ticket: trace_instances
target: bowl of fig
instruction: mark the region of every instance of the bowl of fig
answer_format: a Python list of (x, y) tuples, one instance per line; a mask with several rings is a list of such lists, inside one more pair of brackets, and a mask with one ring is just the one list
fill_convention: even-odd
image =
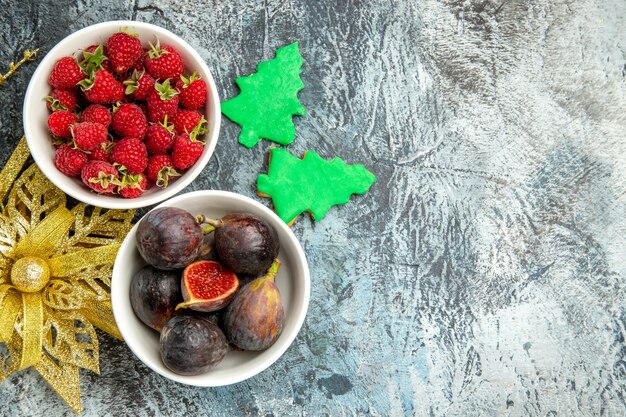
[(113, 21), (95, 24), (70, 34), (47, 53), (34, 72), (25, 95), (23, 111), (24, 132), (31, 154), (42, 172), (60, 189), (74, 198), (95, 206), (119, 209), (137, 208), (156, 204), (173, 196), (194, 180), (207, 164), (217, 143), (220, 125), (220, 104), (216, 86), (206, 62), (190, 45), (174, 33), (152, 24), (132, 21)]
[(221, 386), (243, 381), (266, 369), (284, 353), (296, 337), (303, 323), (309, 303), (310, 279), (306, 257), (291, 229), (273, 212), (258, 202), (238, 194), (222, 191), (198, 191), (181, 195), (166, 201), (149, 212), (134, 226), (120, 247), (113, 270), (111, 285), (112, 306), (117, 325), (126, 343), (138, 358), (153, 370), (174, 381), (197, 386)]

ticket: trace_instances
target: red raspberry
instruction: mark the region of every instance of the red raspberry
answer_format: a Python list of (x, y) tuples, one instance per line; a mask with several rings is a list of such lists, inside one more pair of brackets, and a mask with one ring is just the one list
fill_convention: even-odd
[(48, 109), (52, 111), (63, 110), (67, 110), (73, 112), (76, 108), (77, 103), (78, 99), (76, 91), (73, 89), (53, 89), (45, 99), (47, 101), (47, 105)]
[(98, 193), (107, 194), (111, 194), (115, 192), (119, 181), (119, 177), (117, 169), (109, 163), (102, 161), (89, 161), (84, 166), (81, 172), (81, 176), (82, 182)]
[(196, 163), (203, 153), (204, 148), (203, 143), (196, 140), (194, 135), (182, 134), (177, 137), (174, 143), (172, 154), (172, 159), (174, 163), (174, 167), (181, 170), (187, 169)]
[(136, 37), (123, 32), (119, 32), (110, 36), (107, 43), (108, 51), (108, 57), (115, 73), (121, 74), (127, 72), (144, 53), (140, 40)]
[(175, 137), (173, 132), (174, 126), (167, 123), (167, 116), (162, 124), (154, 124), (149, 126), (146, 135), (146, 148), (150, 154), (160, 154), (165, 153), (173, 146)]
[(150, 74), (144, 71), (138, 71), (134, 70), (130, 78), (129, 78), (122, 83), (125, 85), (125, 94), (130, 98), (137, 100), (145, 100), (150, 93), (154, 89), (155, 79)]
[(111, 63), (108, 57), (108, 52), (107, 47), (100, 44), (101, 45), (91, 45), (83, 51), (83, 60), (80, 64), (86, 74), (90, 75), (97, 70), (105, 70), (111, 73)]
[(146, 175), (150, 181), (154, 181), (157, 186), (162, 188), (166, 188), (171, 178), (182, 175), (174, 169), (172, 159), (169, 155), (163, 154), (150, 156), (146, 170)]
[(150, 43), (150, 49), (147, 56), (144, 61), (145, 67), (152, 76), (156, 79), (164, 80), (170, 78), (177, 81), (184, 71), (184, 64), (181, 56), (172, 46), (166, 45), (161, 48), (160, 43), (158, 40), (156, 46)]
[(147, 98), (148, 116), (149, 121), (154, 122), (159, 122), (163, 120), (165, 116), (172, 118), (176, 112), (178, 107), (178, 91), (170, 86), (168, 79), (161, 83), (155, 83), (155, 89), (151, 91)]
[(148, 49), (144, 48), (143, 47), (143, 52), (141, 57), (135, 62), (132, 68), (133, 71), (136, 71), (140, 73), (145, 71), (144, 63), (145, 61), (146, 56), (147, 58)]
[(194, 72), (191, 76), (187, 77), (181, 76), (175, 85), (180, 92), (180, 97), (179, 95), (180, 104), (190, 110), (196, 110), (202, 106), (206, 102), (207, 96), (207, 83), (203, 80)]
[(132, 174), (127, 174), (122, 176), (118, 190), (120, 195), (126, 198), (134, 198), (138, 197), (143, 194), (145, 190), (147, 190), (149, 185), (146, 177), (142, 174), (130, 175)]
[(148, 120), (148, 110), (147, 103), (143, 102), (139, 104), (139, 106), (146, 117)]
[(108, 50), (106, 45), (100, 44), (92, 44), (83, 51), (83, 58), (86, 59), (90, 58), (94, 53), (97, 49), (98, 47), (102, 47), (102, 53), (104, 56), (108, 56)]
[(108, 129), (110, 125), (112, 120), (112, 116), (107, 107), (97, 104), (92, 104), (87, 107), (81, 114), (81, 122), (90, 122), (99, 123), (103, 125)]
[(122, 84), (114, 78), (114, 76), (109, 72), (105, 70), (96, 70), (92, 78), (86, 79), (80, 82), (81, 87), (83, 90), (88, 101), (99, 104), (110, 103), (114, 103), (120, 101), (124, 98), (124, 89)]
[(91, 151), (100, 146), (100, 144), (107, 141), (108, 133), (107, 129), (101, 123), (85, 122), (75, 124), (72, 128), (72, 133), (75, 145), (85, 151)]
[(150, 179), (146, 177), (147, 179), (147, 189), (150, 189), (156, 185), (155, 182), (156, 181), (150, 180)]
[(80, 150), (72, 148), (66, 144), (63, 144), (56, 149), (55, 158), (54, 162), (57, 168), (66, 175), (71, 176), (76, 176), (80, 174), (83, 167), (87, 162), (87, 155)]
[(124, 138), (115, 144), (111, 152), (111, 161), (115, 164), (125, 167), (126, 171), (131, 174), (137, 174), (141, 173), (145, 170), (148, 163), (148, 155), (145, 144), (137, 138)]
[(106, 141), (108, 142), (102, 142), (99, 147), (90, 152), (87, 156), (89, 161), (96, 160), (104, 161), (106, 162), (110, 162), (110, 153), (113, 146), (112, 142)]
[(125, 103), (114, 109), (111, 126), (113, 130), (123, 137), (133, 137), (142, 140), (144, 139), (148, 126), (146, 118), (140, 107), (135, 104)]
[(81, 81), (85, 78), (85, 74), (79, 65), (73, 57), (63, 57), (56, 62), (50, 74), (48, 81), (51, 86), (55, 88), (69, 89), (73, 88)]
[(60, 110), (50, 114), (47, 122), (50, 130), (53, 134), (64, 139), (68, 139), (72, 137), (71, 128), (72, 125), (78, 122), (78, 118), (75, 114), (65, 110)]
[(185, 133), (190, 134), (193, 130), (197, 126), (205, 121), (202, 114), (194, 110), (189, 110), (179, 109), (175, 114), (172, 120), (175, 130), (179, 134)]

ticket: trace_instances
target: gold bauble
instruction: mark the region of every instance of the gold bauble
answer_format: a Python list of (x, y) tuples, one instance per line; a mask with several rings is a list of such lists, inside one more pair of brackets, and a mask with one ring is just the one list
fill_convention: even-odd
[(11, 270), (11, 281), (14, 287), (20, 291), (29, 293), (36, 292), (44, 288), (49, 281), (50, 277), (50, 270), (46, 261), (38, 257), (30, 256), (26, 256), (17, 260), (14, 264)]

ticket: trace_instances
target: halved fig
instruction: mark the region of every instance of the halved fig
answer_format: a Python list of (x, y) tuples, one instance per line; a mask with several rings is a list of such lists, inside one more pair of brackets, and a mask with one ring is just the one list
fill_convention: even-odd
[(227, 269), (218, 262), (214, 261), (203, 261), (205, 260), (192, 263), (184, 269), (181, 284), (182, 293), (184, 301), (176, 306), (177, 310), (181, 308), (189, 308), (196, 311), (207, 312), (211, 312), (219, 310), (225, 307), (233, 297), (239, 287), (239, 281), (235, 273)]

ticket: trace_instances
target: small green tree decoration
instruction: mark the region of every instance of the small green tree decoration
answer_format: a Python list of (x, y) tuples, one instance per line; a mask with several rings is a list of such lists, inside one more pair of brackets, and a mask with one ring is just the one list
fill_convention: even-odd
[(295, 42), (287, 46), (278, 49), (274, 59), (260, 63), (257, 68), (257, 72), (247, 76), (239, 77), (235, 80), (241, 91), (239, 95), (221, 104), (221, 112), (231, 120), (241, 126), (239, 142), (250, 149), (263, 138), (284, 145), (290, 144), (295, 139), (295, 129), (292, 119), (293, 115), (304, 115), (306, 111), (299, 101), (297, 95), (304, 85), (300, 77), (302, 62), (297, 42)]
[(352, 194), (365, 194), (377, 178), (361, 164), (349, 165), (339, 158), (335, 158), (329, 161), (325, 160), (312, 150), (307, 151), (302, 159), (297, 158), (284, 149), (274, 147), (270, 152), (270, 162), (267, 175), (263, 174), (257, 178), (257, 190), (259, 195), (272, 198), (275, 210), (279, 217), (287, 223), (291, 225), (299, 215), (307, 210), (315, 221), (321, 220), (333, 205), (344, 204), (348, 202)]

